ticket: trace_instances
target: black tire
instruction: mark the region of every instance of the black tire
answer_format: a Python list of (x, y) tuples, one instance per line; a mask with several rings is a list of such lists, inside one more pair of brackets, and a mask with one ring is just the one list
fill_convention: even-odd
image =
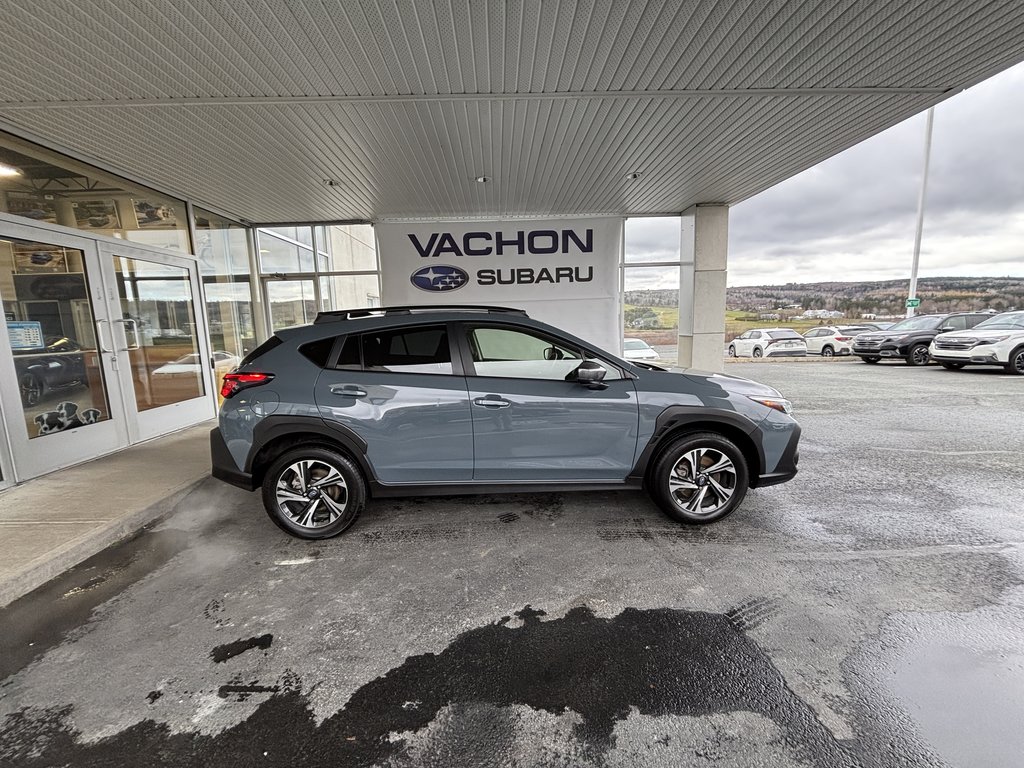
[(907, 365), (914, 366), (922, 366), (927, 365), (930, 359), (930, 355), (926, 344), (917, 343), (913, 345), (908, 351), (905, 361)]
[(870, 357), (866, 356), (861, 358), (863, 362), (871, 364), (876, 364), (880, 361), (880, 357)]
[(755, 358), (761, 358), (763, 355), (761, 348), (757, 347), (755, 347), (751, 355)]
[(832, 358), (835, 354), (832, 346), (827, 345), (822, 348), (821, 355), (824, 357)]
[(959, 370), (965, 367), (965, 363), (947, 362), (941, 362), (940, 360), (940, 365), (947, 370)]
[(44, 385), (41, 379), (32, 373), (24, 373), (19, 379), (19, 386), (23, 407), (35, 407), (43, 397), (44, 393)]
[[(749, 470), (743, 453), (732, 441), (717, 433), (701, 432), (686, 435), (674, 440), (660, 453), (649, 474), (648, 492), (661, 509), (670, 517), (679, 522), (693, 524), (707, 524), (722, 519), (735, 510), (742, 501), (749, 487)], [(711, 479), (691, 482), (692, 488), (681, 487), (693, 474), (693, 464), (687, 456), (702, 449), (708, 452), (701, 456), (701, 466), (705, 469), (713, 467), (725, 457), (731, 464), (732, 473), (727, 469), (704, 476)], [(700, 488), (708, 488), (696, 502), (696, 506), (708, 510), (700, 513), (685, 506), (687, 500), (692, 503)], [(722, 501), (722, 496), (716, 485), (731, 493), (719, 507), (703, 503), (711, 495), (713, 500)], [(670, 480), (675, 480), (676, 488), (670, 487)], [(698, 468), (697, 476), (702, 475)]]
[[(366, 504), (366, 485), (358, 466), (347, 457), (325, 446), (309, 445), (290, 450), (274, 461), (265, 474), (262, 489), (264, 506), (271, 520), (281, 529), (294, 536), (305, 539), (325, 539), (339, 535), (353, 524)], [(337, 472), (338, 481), (315, 486), (331, 476), (331, 469)], [(295, 467), (300, 462), (309, 462), (304, 470), (304, 477), (300, 477)], [(280, 500), (278, 492), (294, 494), (295, 499)]]
[(1008, 364), (1004, 367), (1009, 374), (1018, 375), (1024, 375), (1024, 347), (1019, 347), (1011, 353)]
[(728, 356), (732, 358), (736, 358), (737, 354), (735, 346), (731, 345), (728, 348)]

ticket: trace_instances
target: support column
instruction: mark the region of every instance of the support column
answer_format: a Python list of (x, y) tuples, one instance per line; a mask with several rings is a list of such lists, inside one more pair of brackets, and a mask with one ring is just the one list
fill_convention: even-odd
[(680, 255), (682, 264), (680, 281), (678, 358), (680, 367), (720, 372), (724, 369), (723, 352), (724, 346), (728, 236), (728, 206), (720, 204), (700, 204), (685, 211), (681, 217)]

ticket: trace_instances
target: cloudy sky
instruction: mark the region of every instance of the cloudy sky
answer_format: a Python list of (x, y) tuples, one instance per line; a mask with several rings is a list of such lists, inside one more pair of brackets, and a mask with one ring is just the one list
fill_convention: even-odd
[[(826, 280), (876, 280), (909, 277), (923, 158), (925, 114), (918, 115), (730, 209), (729, 285), (747, 285)], [(920, 270), (920, 276), (1024, 276), (1024, 63), (942, 103), (936, 109)], [(627, 252), (644, 253), (644, 260), (672, 258), (673, 220), (633, 220), (627, 224)], [(626, 288), (657, 287), (672, 280), (661, 270), (635, 271)]]

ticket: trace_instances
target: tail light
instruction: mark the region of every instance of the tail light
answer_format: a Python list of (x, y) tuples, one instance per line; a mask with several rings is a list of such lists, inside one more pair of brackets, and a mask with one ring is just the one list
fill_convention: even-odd
[(776, 339), (772, 339), (768, 341), (767, 340), (766, 346), (769, 346), (775, 343), (776, 343), (777, 340)]
[(274, 378), (274, 374), (269, 373), (251, 372), (233, 372), (224, 375), (220, 392), (221, 396), (226, 399), (230, 398), (242, 390), (248, 388), (262, 385), (268, 383)]
[(843, 342), (852, 340), (853, 337), (836, 335), (834, 338), (837, 341)]

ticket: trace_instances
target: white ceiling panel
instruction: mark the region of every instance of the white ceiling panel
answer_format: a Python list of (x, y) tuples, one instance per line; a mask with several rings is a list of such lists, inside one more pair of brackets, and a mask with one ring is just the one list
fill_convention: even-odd
[(697, 202), (738, 202), (1024, 58), (1024, 14), (1019, 3), (970, 0), (762, 0), (758, 2), (459, 0), (368, 2), (301, 0), (74, 0), (0, 5), (5, 44), (0, 92), (0, 120), (15, 133), (57, 146), (201, 203), (257, 222), (387, 218), (592, 213), (635, 214), (680, 211)]

